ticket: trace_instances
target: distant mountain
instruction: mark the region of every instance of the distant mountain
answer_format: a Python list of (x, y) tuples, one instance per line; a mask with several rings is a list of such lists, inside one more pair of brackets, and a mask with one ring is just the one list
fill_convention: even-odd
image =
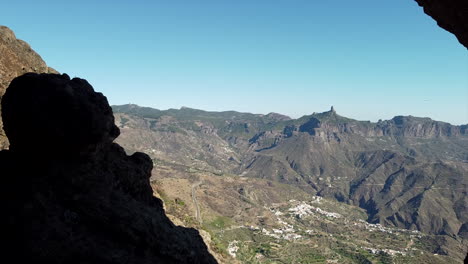
[[(4, 26), (0, 26), (0, 101), (5, 91), (12, 79), (27, 72), (46, 73), (57, 73), (53, 68), (48, 67), (42, 59), (27, 43), (22, 40), (17, 39), (13, 31)], [(0, 149), (6, 148), (8, 144), (2, 128), (3, 126), (0, 116)]]
[(397, 116), (392, 119), (375, 123), (355, 120), (338, 115), (334, 109), (323, 113), (315, 113), (295, 120), (279, 115), (258, 115), (231, 111), (223, 112), (208, 112), (189, 108), (173, 109), (163, 111), (134, 105), (113, 106), (117, 124), (123, 133), (117, 141), (129, 151), (144, 151), (156, 159), (219, 173), (228, 173), (253, 178), (260, 178), (296, 186), (309, 193), (356, 205), (366, 210), (368, 222), (422, 231), (428, 233), (468, 238), (468, 125), (456, 126), (426, 118), (407, 116)]

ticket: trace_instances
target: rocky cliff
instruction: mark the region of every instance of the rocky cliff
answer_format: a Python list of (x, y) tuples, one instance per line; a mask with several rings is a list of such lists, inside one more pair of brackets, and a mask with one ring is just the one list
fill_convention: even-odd
[[(47, 66), (40, 56), (25, 42), (16, 38), (15, 34), (8, 28), (4, 26), (0, 26), (0, 100), (1, 98), (12, 79), (27, 72), (46, 73), (57, 73), (55, 70)], [(9, 145), (2, 129), (2, 121), (0, 118), (0, 149), (4, 149)]]
[(13, 80), (2, 99), (2, 114), (5, 132), (11, 142), (9, 150), (0, 151), (0, 164), (2, 179), (0, 200), (5, 214), (0, 223), (6, 247), (2, 248), (4, 257), (18, 263), (216, 263), (196, 230), (176, 226), (166, 217), (161, 200), (155, 198), (149, 181), (153, 164), (147, 154), (137, 153), (127, 157), (122, 147), (112, 142), (119, 134), (119, 130), (115, 125), (112, 111), (103, 95), (95, 92), (85, 80), (76, 78), (71, 79), (66, 75), (28, 73)]

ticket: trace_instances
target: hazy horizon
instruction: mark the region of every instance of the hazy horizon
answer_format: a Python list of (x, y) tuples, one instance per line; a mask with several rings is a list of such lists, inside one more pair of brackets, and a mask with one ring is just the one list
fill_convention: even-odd
[(442, 29), (412, 0), (396, 0), (388, 3), (365, 0), (350, 3), (339, 1), (315, 2), (300, 0), (288, 2), (254, 1), (216, 1), (188, 2), (107, 1), (93, 2), (88, 0), (79, 2), (50, 1), (47, 5), (36, 1), (14, 2), (5, 5), (2, 19), (0, 23), (12, 29), (19, 39), (26, 41), (52, 67), (71, 76), (87, 79), (97, 91), (103, 92), (114, 106), (130, 103), (160, 109), (179, 108), (183, 106), (210, 111), (234, 111), (264, 114), (275, 112), (295, 118), (313, 113), (327, 111), (332, 104), (339, 114), (353, 119), (374, 121), (389, 119), (398, 115), (425, 117), (457, 125), (468, 124), (468, 52), (452, 34)]

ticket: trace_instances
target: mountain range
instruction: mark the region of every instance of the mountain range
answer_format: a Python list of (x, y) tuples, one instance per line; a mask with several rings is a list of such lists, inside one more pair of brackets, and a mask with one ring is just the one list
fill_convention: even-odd
[(231, 111), (225, 112), (208, 112), (190, 108), (172, 109), (163, 111), (134, 105), (113, 106), (117, 124), (123, 133), (117, 141), (130, 152), (143, 150), (155, 159), (219, 173), (228, 173), (244, 177), (265, 179), (295, 186), (309, 193), (358, 206), (366, 210), (368, 222), (431, 233), (468, 238), (468, 125), (456, 126), (426, 118), (407, 116), (397, 116), (392, 119), (375, 123), (355, 120), (338, 115), (332, 107), (331, 111), (304, 116), (295, 120), (279, 114), (258, 115)]

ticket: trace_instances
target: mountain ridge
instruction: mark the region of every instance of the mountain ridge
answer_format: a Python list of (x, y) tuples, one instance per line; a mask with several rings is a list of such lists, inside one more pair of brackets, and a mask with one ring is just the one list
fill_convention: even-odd
[(338, 114), (335, 108), (331, 106), (330, 110), (321, 112), (314, 112), (310, 114), (306, 114), (296, 118), (293, 118), (287, 115), (277, 112), (270, 112), (266, 114), (255, 113), (247, 112), (243, 112), (235, 110), (222, 110), (218, 111), (210, 110), (204, 110), (196, 108), (186, 106), (182, 106), (179, 108), (171, 108), (163, 110), (156, 108), (148, 106), (144, 106), (137, 104), (133, 103), (129, 103), (125, 104), (112, 105), (113, 109), (119, 112), (123, 111), (128, 113), (132, 112), (137, 113), (149, 116), (145, 117), (151, 117), (153, 110), (156, 114), (156, 112), (163, 113), (172, 114), (178, 111), (194, 111), (206, 113), (217, 114), (222, 114), (227, 113), (243, 115), (250, 115), (262, 117), (272, 115), (278, 115), (288, 119), (295, 120), (311, 117), (316, 116), (314, 117), (320, 116), (335, 115), (344, 119), (359, 122), (373, 123), (375, 124), (396, 119), (404, 118), (405, 119), (417, 121), (428, 121), (448, 124), (452, 126), (464, 127), (468, 126), (468, 122), (465, 124), (456, 125), (446, 121), (432, 119), (431, 117), (424, 117), (409, 115), (397, 115), (389, 119), (380, 119), (376, 122), (368, 120), (361, 120), (342, 116)]

